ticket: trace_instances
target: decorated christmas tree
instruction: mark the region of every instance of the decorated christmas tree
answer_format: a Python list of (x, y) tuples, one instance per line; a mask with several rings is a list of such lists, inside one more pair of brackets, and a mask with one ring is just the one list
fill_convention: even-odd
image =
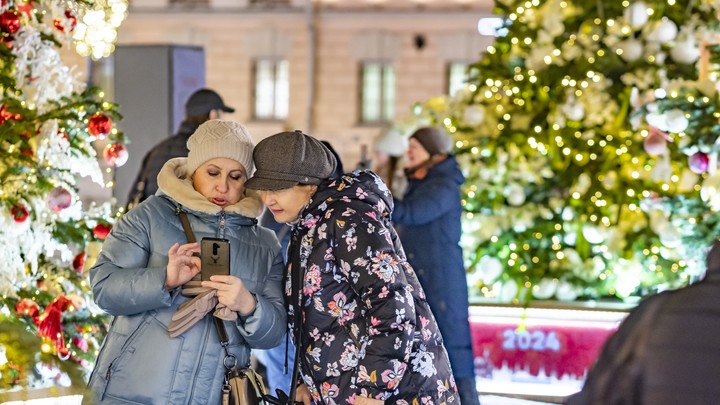
[(100, 32), (113, 34), (125, 14), (124, 3), (83, 1), (42, 1), (24, 2), (2, 0), (0, 10), (0, 213), (0, 391), (14, 388), (77, 384), (82, 386), (96, 355), (108, 319), (93, 305), (86, 272), (114, 220), (110, 204), (83, 204), (79, 197), (78, 180), (85, 177), (108, 187), (96, 151), (101, 150), (108, 170), (127, 161), (123, 135), (112, 125), (119, 117), (116, 106), (103, 100), (103, 91), (84, 84), (75, 69), (63, 64), (60, 47), (76, 48), (81, 53), (99, 58), (113, 50), (107, 36), (91, 37)]
[(613, 299), (633, 300), (656, 291), (683, 286), (703, 275), (704, 255), (710, 240), (719, 236), (720, 174), (717, 169), (720, 130), (715, 49), (720, 40), (717, 30), (718, 3), (712, 1), (654, 0), (572, 2), (561, 0), (497, 0), (495, 10), (502, 22), (495, 42), (471, 68), (468, 87), (449, 97), (438, 97), (417, 105), (414, 112), (421, 122), (442, 125), (455, 137), (457, 154), (467, 178), (464, 190), (464, 243), (473, 294), (509, 302), (527, 302), (532, 299)]

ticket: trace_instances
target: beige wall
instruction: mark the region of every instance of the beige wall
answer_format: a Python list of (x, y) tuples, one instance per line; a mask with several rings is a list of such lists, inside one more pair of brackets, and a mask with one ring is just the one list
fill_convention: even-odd
[[(119, 31), (118, 44), (174, 44), (203, 46), (206, 54), (207, 86), (216, 89), (237, 111), (228, 117), (246, 123), (258, 140), (286, 128), (306, 130), (321, 139), (328, 140), (336, 147), (348, 169), (354, 168), (359, 158), (361, 144), (370, 144), (382, 127), (358, 125), (359, 101), (359, 62), (366, 58), (389, 58), (396, 66), (397, 90), (396, 117), (408, 116), (412, 104), (443, 93), (446, 85), (446, 64), (451, 61), (474, 61), (493, 39), (477, 34), (477, 19), (490, 15), (490, 1), (434, 0), (398, 0), (391, 2), (364, 0), (315, 2), (316, 46), (315, 85), (312, 121), (309, 114), (311, 53), (308, 13), (301, 0), (290, 2), (301, 6), (281, 9), (247, 9), (245, 0), (216, 0), (209, 8), (184, 11), (167, 7), (162, 0), (144, 0), (131, 3), (130, 13)], [(252, 74), (252, 59), (259, 56), (275, 56), (287, 58), (290, 68), (290, 104), (288, 121), (283, 123), (254, 122), (251, 118)], [(418, 34), (424, 35), (426, 44), (422, 50), (415, 49), (414, 37)]]

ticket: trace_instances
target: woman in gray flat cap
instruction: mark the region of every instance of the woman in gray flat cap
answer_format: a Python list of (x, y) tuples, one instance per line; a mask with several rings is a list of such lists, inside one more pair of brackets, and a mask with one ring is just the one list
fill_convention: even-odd
[(287, 256), (286, 292), (294, 341), (297, 346), (292, 397), (306, 404), (366, 404), (460, 403), (448, 358), (437, 324), (426, 302), (423, 290), (405, 256), (390, 219), (393, 203), (392, 196), (380, 178), (370, 171), (357, 171), (332, 178), (337, 159), (320, 141), (299, 131), (276, 134), (258, 143), (253, 155), (257, 170), (245, 186), (258, 190), (263, 202), (278, 222), (291, 223), (291, 238)]

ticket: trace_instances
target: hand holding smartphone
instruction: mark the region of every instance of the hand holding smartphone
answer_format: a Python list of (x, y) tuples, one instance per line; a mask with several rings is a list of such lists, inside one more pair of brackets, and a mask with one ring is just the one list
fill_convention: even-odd
[(209, 281), (212, 275), (230, 275), (230, 245), (228, 240), (216, 238), (203, 238), (201, 241), (201, 281)]

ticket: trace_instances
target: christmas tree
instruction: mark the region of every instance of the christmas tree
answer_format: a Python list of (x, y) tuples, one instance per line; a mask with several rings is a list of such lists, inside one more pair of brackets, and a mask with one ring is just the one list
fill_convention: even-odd
[(464, 244), (473, 292), (479, 296), (520, 303), (535, 299), (634, 299), (664, 289), (682, 287), (704, 272), (704, 254), (711, 239), (719, 236), (720, 176), (717, 165), (720, 106), (716, 84), (715, 45), (720, 42), (717, 30), (718, 2), (670, 0), (573, 2), (561, 0), (497, 0), (495, 10), (502, 22), (495, 42), (471, 69), (467, 88), (449, 97), (438, 97), (416, 105), (415, 114), (421, 122), (442, 125), (455, 137), (457, 154), (467, 178), (464, 190)]
[(104, 159), (109, 167), (123, 164), (128, 159), (123, 136), (112, 124), (120, 117), (116, 106), (103, 100), (103, 92), (81, 82), (75, 69), (64, 64), (60, 56), (61, 46), (75, 46), (79, 52), (96, 57), (109, 55), (108, 36), (91, 39), (100, 28), (112, 34), (125, 14), (124, 4), (111, 10), (115, 3), (86, 1), (43, 1), (23, 2), (3, 0), (0, 10), (0, 198), (0, 391), (12, 388), (75, 384), (83, 387), (87, 372), (95, 358), (108, 319), (93, 305), (86, 272), (115, 219), (109, 204), (83, 204), (79, 197), (78, 178), (87, 177), (106, 187), (105, 179), (96, 155), (101, 141)]

